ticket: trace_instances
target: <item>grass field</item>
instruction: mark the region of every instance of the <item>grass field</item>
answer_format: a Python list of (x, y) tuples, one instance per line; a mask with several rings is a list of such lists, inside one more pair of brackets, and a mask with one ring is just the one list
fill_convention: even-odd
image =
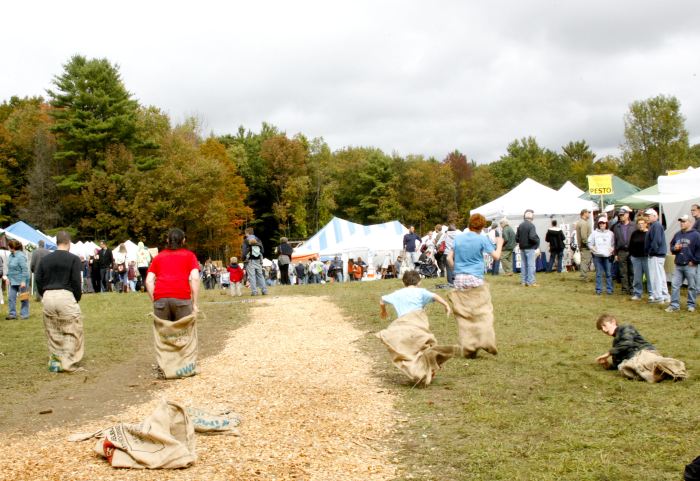
[[(538, 274), (539, 288), (521, 288), (516, 278), (490, 278), (494, 302), (499, 353), (497, 358), (481, 352), (477, 359), (456, 359), (449, 362), (428, 389), (413, 388), (390, 363), (386, 351), (373, 334), (387, 324), (378, 317), (378, 297), (401, 286), (397, 281), (272, 288), (271, 295), (329, 295), (351, 322), (366, 333), (360, 345), (375, 361), (374, 370), (387, 388), (398, 394), (401, 416), (393, 442), (398, 448), (402, 479), (457, 480), (682, 480), (683, 466), (700, 453), (698, 414), (700, 394), (696, 378), (700, 362), (700, 316), (684, 312), (671, 314), (643, 303), (635, 303), (620, 295), (595, 297), (592, 283), (582, 284), (574, 274)], [(78, 384), (90, 384), (101, 390), (116, 366), (129, 366), (145, 378), (142, 365), (151, 360), (150, 325), (144, 314), (150, 309), (146, 297), (111, 294), (85, 297), (83, 303), (88, 344), (86, 363), (91, 376), (85, 381), (75, 376), (54, 376), (45, 370), (46, 355), (38, 305), (34, 304), (29, 322), (6, 321), (0, 341), (1, 396), (6, 407), (28, 402), (47, 385), (57, 392), (75, 389)], [(621, 322), (631, 322), (663, 353), (686, 361), (690, 376), (688, 382), (651, 384), (622, 379), (617, 372), (600, 370), (592, 360), (609, 348), (611, 339), (595, 329), (595, 318), (602, 312), (616, 313)], [(201, 303), (207, 318), (200, 323), (200, 347), (204, 354), (215, 351), (228, 332), (246, 321), (249, 304), (230, 302), (218, 293), (205, 292)], [(446, 318), (438, 305), (429, 306), (432, 328), (441, 345), (457, 342), (455, 320)], [(122, 401), (130, 399), (129, 372), (125, 374)], [(103, 374), (94, 366), (104, 361), (112, 367)], [(154, 389), (146, 378), (137, 390)], [(427, 280), (424, 286), (431, 288), (436, 282)]]

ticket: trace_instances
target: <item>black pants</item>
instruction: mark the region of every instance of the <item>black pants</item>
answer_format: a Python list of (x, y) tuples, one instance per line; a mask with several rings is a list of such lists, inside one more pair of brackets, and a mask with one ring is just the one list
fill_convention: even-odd
[(280, 276), (281, 276), (280, 280), (281, 284), (286, 285), (290, 285), (289, 273), (288, 272), (289, 268), (289, 264), (281, 264), (279, 265), (280, 271)]

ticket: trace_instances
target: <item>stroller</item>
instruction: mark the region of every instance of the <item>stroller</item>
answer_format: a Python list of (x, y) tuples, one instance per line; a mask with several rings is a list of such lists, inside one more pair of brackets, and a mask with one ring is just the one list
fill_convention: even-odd
[(417, 263), (417, 269), (420, 274), (425, 278), (434, 278), (438, 277), (438, 267), (433, 263), (429, 261), (425, 261)]

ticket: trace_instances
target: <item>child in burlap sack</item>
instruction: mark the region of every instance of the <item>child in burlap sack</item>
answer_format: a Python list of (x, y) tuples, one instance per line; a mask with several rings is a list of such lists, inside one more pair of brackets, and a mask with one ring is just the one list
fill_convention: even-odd
[(403, 277), (404, 288), (384, 296), (380, 300), (380, 317), (385, 320), (388, 316), (385, 304), (390, 304), (394, 306), (398, 316), (387, 328), (377, 333), (377, 337), (383, 342), (389, 351), (394, 365), (410, 378), (413, 383), (428, 386), (442, 365), (455, 354), (455, 346), (438, 346), (436, 338), (429, 329), (429, 323), (427, 315), (423, 308), (431, 302), (437, 302), (444, 306), (446, 315), (450, 316), (451, 310), (449, 304), (438, 295), (419, 287), (421, 279), (418, 271), (406, 271)]
[(665, 379), (682, 380), (687, 378), (687, 371), (684, 363), (675, 359), (661, 356), (653, 345), (643, 338), (639, 332), (631, 324), (624, 324), (618, 325), (616, 318), (609, 314), (601, 314), (596, 323), (597, 329), (610, 336), (614, 337), (612, 347), (609, 351), (597, 357), (596, 362), (607, 369), (617, 369), (628, 379), (643, 380), (652, 383), (661, 381)]

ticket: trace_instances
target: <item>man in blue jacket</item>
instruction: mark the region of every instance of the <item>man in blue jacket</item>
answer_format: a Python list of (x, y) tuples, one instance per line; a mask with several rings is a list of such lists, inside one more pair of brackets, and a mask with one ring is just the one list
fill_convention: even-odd
[(696, 293), (696, 279), (697, 265), (700, 260), (700, 233), (693, 229), (693, 219), (688, 215), (683, 215), (678, 219), (681, 225), (681, 230), (675, 234), (670, 244), (671, 251), (675, 256), (675, 265), (672, 282), (671, 304), (666, 308), (666, 312), (675, 312), (680, 310), (680, 291), (684, 278), (688, 283), (687, 308), (689, 312), (695, 311)]
[(664, 230), (659, 220), (658, 214), (655, 210), (650, 208), (644, 212), (649, 217), (649, 228), (645, 240), (645, 251), (648, 257), (648, 262), (650, 282), (652, 291), (651, 294), (652, 298), (649, 302), (655, 304), (663, 304), (670, 301), (670, 296), (668, 292), (667, 283), (664, 265), (667, 249)]

